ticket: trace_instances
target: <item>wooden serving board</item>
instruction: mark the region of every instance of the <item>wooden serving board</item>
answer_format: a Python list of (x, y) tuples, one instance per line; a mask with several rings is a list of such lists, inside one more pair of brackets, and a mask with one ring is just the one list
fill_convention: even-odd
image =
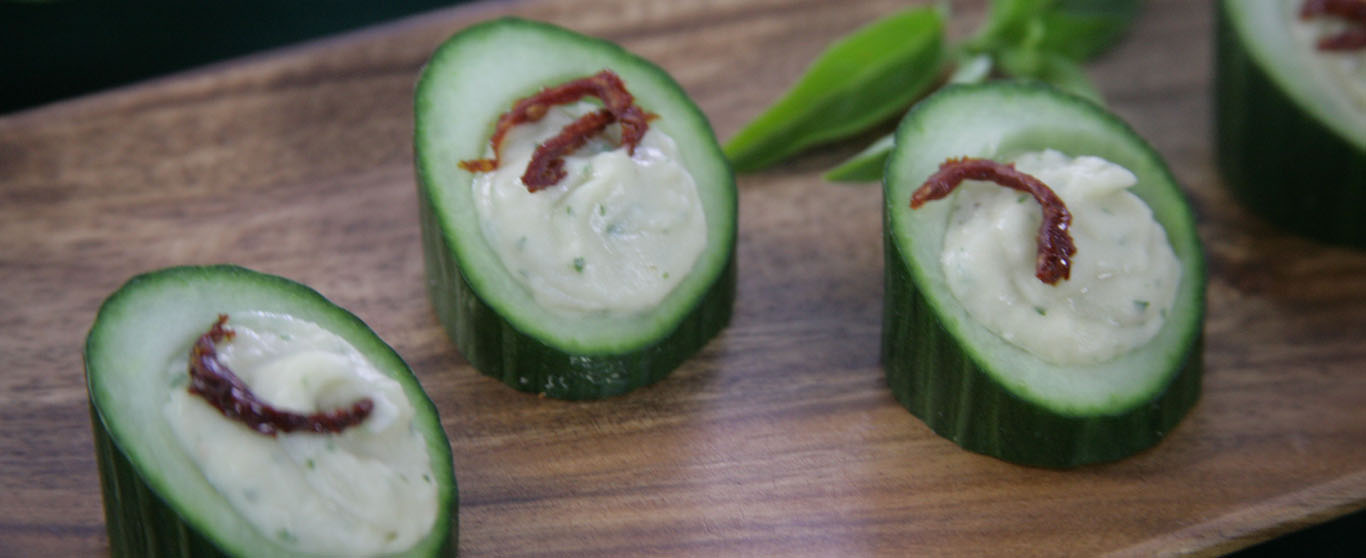
[[(1116, 554), (1219, 553), (1366, 507), (1366, 254), (1319, 245), (1276, 231), (1236, 206), (1213, 167), (1210, 122), (1211, 8), (1204, 2), (1153, 0), (1124, 45), (1087, 67), (1112, 106), (1165, 156), (1196, 206), (1210, 271), (1204, 394), (1189, 416), (1156, 448), (1113, 464), (1057, 472), (1016, 466), (958, 449), (897, 405), (886, 389), (878, 358), (882, 272), (879, 188), (828, 184), (818, 174), (862, 145), (852, 141), (740, 179), (739, 292), (733, 323), (697, 356), (659, 384), (602, 402), (567, 403), (516, 392), (475, 372), (446, 339), (425, 296), (412, 159), (412, 92), (421, 64), (443, 38), (474, 21), (508, 13), (544, 19), (619, 42), (672, 72), (726, 138), (777, 96), (827, 42), (905, 3), (897, 1), (740, 0), (528, 2), (471, 5), (0, 118), (0, 556), (97, 556), (107, 549), (80, 357), (84, 336), (102, 299), (135, 273), (177, 264), (231, 262), (303, 281), (363, 318), (408, 360), (437, 404), (453, 446), (460, 488), (460, 547), (464, 556), (776, 556)], [(954, 31), (960, 36), (980, 20), (983, 2), (958, 3)]]

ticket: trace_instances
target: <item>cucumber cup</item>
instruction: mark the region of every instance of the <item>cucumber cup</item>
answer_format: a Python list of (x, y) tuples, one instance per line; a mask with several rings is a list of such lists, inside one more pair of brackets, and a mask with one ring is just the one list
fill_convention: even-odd
[[(85, 361), (97, 461), (100, 470), (111, 556), (272, 556), (381, 554), (395, 556), (447, 556), (456, 554), (458, 500), (449, 444), (433, 405), (403, 360), (359, 319), (302, 284), (235, 266), (170, 268), (134, 277), (104, 302), (86, 340)], [(213, 365), (234, 368), (248, 390), (261, 395), (277, 411), (320, 412), (291, 427), (282, 416), (248, 427), (249, 420), (228, 416), (261, 417), (262, 406), (214, 407), (192, 369), (207, 354)], [(336, 421), (345, 411), (322, 416), (356, 399), (361, 392), (368, 408), (347, 426)], [(230, 332), (211, 341), (208, 332), (224, 327)], [(316, 424), (324, 432), (303, 431)]]
[(1316, 16), (1302, 21), (1298, 13), (1303, 2), (1286, 0), (1222, 0), (1216, 2), (1217, 24), (1215, 89), (1217, 162), (1228, 188), (1245, 207), (1276, 225), (1317, 240), (1366, 248), (1366, 220), (1360, 216), (1366, 205), (1366, 78), (1358, 68), (1366, 57), (1359, 51), (1321, 51), (1314, 45), (1320, 37), (1312, 22), (1332, 16)]
[[(516, 389), (564, 399), (591, 399), (619, 394), (659, 380), (702, 347), (730, 320), (735, 278), (736, 191), (732, 174), (706, 118), (663, 70), (613, 44), (543, 23), (507, 18), (479, 24), (455, 34), (433, 54), (417, 87), (415, 147), (419, 182), (419, 203), (428, 288), (436, 313), (459, 350), (474, 367)], [(479, 188), (482, 172), (472, 172), (469, 162), (499, 153), (489, 148), (502, 116), (521, 101), (542, 91), (606, 72), (618, 76), (636, 105), (648, 115), (649, 132), (668, 135), (675, 150), (665, 159), (687, 171), (696, 187), (689, 213), (697, 256), (687, 265), (670, 269), (645, 258), (628, 274), (610, 272), (621, 263), (605, 260), (609, 252), (637, 254), (643, 250), (613, 243), (652, 238), (664, 229), (642, 232), (631, 219), (653, 200), (639, 204), (579, 203), (581, 195), (596, 188), (614, 188), (591, 176), (601, 160), (567, 162), (564, 180), (534, 192), (503, 191), (518, 200), (500, 207), (495, 187)], [(623, 275), (642, 276), (661, 285), (653, 300), (622, 309), (614, 298), (631, 299), (633, 289), (603, 287)], [(594, 144), (590, 138), (585, 155), (636, 156), (653, 148)], [(554, 114), (534, 123), (532, 118), (511, 127), (503, 149), (513, 150), (519, 130), (552, 121)], [(510, 232), (528, 222), (564, 224), (553, 233)], [(548, 208), (542, 216), (501, 218), (498, 207), (512, 214), (537, 203)], [(605, 300), (587, 302), (569, 291), (584, 291)], [(588, 245), (602, 247), (600, 258), (580, 252)], [(588, 112), (605, 105), (587, 95)], [(628, 197), (638, 184), (627, 184), (616, 192)], [(566, 241), (564, 229), (587, 232)], [(517, 259), (539, 249), (542, 257)], [(603, 133), (612, 136), (615, 122)]]
[[(949, 87), (917, 105), (900, 124), (885, 174), (884, 241), (886, 257), (882, 357), (890, 387), (897, 400), (936, 432), (970, 450), (1023, 465), (1067, 467), (1119, 459), (1153, 445), (1169, 432), (1196, 401), (1200, 388), (1205, 276), (1203, 259), (1191, 211), (1161, 158), (1123, 122), (1091, 102), (1036, 84), (994, 83)], [(930, 202), (912, 211), (911, 196), (947, 159), (969, 157), (1006, 163), (1023, 154), (1053, 149), (1072, 157), (1095, 156), (1127, 169), (1137, 181), (1129, 190), (1151, 209), (1152, 219), (1164, 230), (1179, 276), (1155, 333), (1137, 346), (1088, 362), (1055, 363), (1017, 345), (983, 324), (951, 288), (942, 260), (956, 198)], [(1152, 311), (1149, 301), (1134, 300), (1133, 312)], [(1079, 242), (1075, 264), (1090, 256)], [(1074, 232), (1085, 224), (1079, 214), (1072, 223)], [(1038, 205), (1021, 195), (1021, 207)], [(1031, 255), (1023, 272), (1032, 273)], [(963, 187), (949, 196), (964, 196)]]

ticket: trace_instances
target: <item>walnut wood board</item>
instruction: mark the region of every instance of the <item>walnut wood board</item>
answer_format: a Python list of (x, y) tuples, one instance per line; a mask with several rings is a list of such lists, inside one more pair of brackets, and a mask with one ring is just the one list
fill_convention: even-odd
[[(102, 299), (135, 273), (176, 264), (231, 262), (303, 281), (363, 318), (410, 362), (439, 408), (453, 447), (460, 488), (460, 549), (465, 556), (760, 555), (764, 556), (1120, 554), (1221, 553), (1366, 506), (1366, 252), (1322, 246), (1285, 234), (1246, 214), (1224, 191), (1212, 162), (1210, 96), (1212, 13), (1206, 2), (1154, 0), (1123, 45), (1087, 67), (1112, 106), (1164, 155), (1196, 206), (1210, 267), (1204, 395), (1185, 421), (1154, 449), (1112, 464), (1057, 471), (1021, 467), (967, 452), (939, 437), (894, 402), (886, 388), (878, 358), (882, 284), (880, 188), (826, 184), (819, 173), (862, 145), (852, 141), (740, 179), (739, 292), (732, 325), (662, 383), (610, 400), (564, 403), (514, 391), (472, 370), (441, 330), (425, 296), (412, 159), (412, 90), (421, 65), (443, 38), (471, 22), (506, 13), (535, 17), (619, 42), (672, 72), (726, 138), (777, 96), (828, 41), (904, 3), (752, 0), (657, 2), (592, 0), (567, 3), (526, 1), (465, 6), (0, 118), (0, 496), (0, 555), (81, 556), (107, 552), (81, 360), (84, 336)], [(961, 36), (981, 18), (982, 3), (959, 3), (954, 29)]]

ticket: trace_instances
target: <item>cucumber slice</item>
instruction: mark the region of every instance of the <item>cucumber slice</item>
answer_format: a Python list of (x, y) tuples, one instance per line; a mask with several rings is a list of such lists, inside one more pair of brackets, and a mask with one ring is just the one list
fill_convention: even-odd
[[(184, 364), (192, 344), (209, 329), (218, 314), (241, 315), (268, 313), (310, 322), (345, 341), (380, 373), (396, 382), (413, 411), (411, 426), (422, 438), (410, 443), (425, 449), (431, 477), (423, 481), (435, 484), (435, 516), (429, 528), (417, 527), (416, 542), (395, 556), (454, 556), (457, 542), (457, 496), (451, 452), (435, 408), (404, 361), (359, 319), (305, 286), (286, 279), (231, 266), (170, 268), (134, 277), (104, 302), (88, 335), (85, 348), (85, 363), (97, 460), (101, 476), (110, 549), (113, 556), (298, 556), (301, 550), (289, 544), (292, 534), (285, 528), (265, 533), (234, 507), (233, 501), (211, 482), (210, 476), (180, 440), (169, 416), (179, 416), (183, 425), (190, 415), (171, 415), (168, 407), (177, 391), (186, 390)], [(304, 444), (343, 444), (333, 434), (290, 434), (311, 437)], [(187, 404), (205, 405), (199, 413), (229, 421), (198, 397), (190, 396)], [(302, 478), (330, 471), (320, 458), (316, 472), (297, 471)], [(283, 513), (319, 517), (318, 508)], [(231, 437), (213, 437), (207, 444), (222, 444)], [(232, 428), (232, 423), (215, 423), (218, 428)], [(242, 428), (242, 435), (261, 437)], [(366, 421), (380, 417), (378, 409)]]
[(1322, 241), (1366, 248), (1366, 221), (1359, 216), (1366, 204), (1366, 107), (1352, 101), (1340, 84), (1324, 76), (1318, 54), (1291, 30), (1299, 2), (1223, 0), (1217, 3), (1216, 73), (1215, 78), (1217, 161), (1227, 186), (1237, 199), (1250, 210), (1280, 227)]
[[(1161, 158), (1124, 123), (1095, 104), (1039, 84), (997, 83), (948, 87), (915, 107), (900, 124), (885, 178), (884, 241), (886, 259), (882, 356), (891, 391), (900, 402), (937, 432), (967, 449), (1021, 464), (1064, 467), (1118, 459), (1153, 445), (1175, 425), (1197, 399), (1200, 387), (1202, 326), (1204, 303), (1204, 263), (1191, 211)], [(949, 289), (940, 261), (951, 205), (945, 200), (909, 210), (910, 195), (948, 158), (964, 156), (1008, 161), (1018, 154), (1052, 148), (1073, 156), (1094, 155), (1128, 168), (1139, 180), (1129, 191), (1145, 201), (1166, 233), (1182, 270), (1172, 311), (1154, 338), (1138, 348), (1098, 364), (1065, 366), (1048, 363), (1003, 339), (972, 318)]]
[[(478, 370), (514, 388), (564, 399), (598, 398), (618, 394), (659, 380), (700, 348), (729, 321), (735, 288), (736, 192), (733, 177), (706, 118), (662, 69), (608, 42), (546, 24), (508, 18), (475, 25), (454, 35), (433, 54), (417, 87), (415, 147), (419, 180), (419, 200), (428, 289), (437, 314), (460, 351)], [(689, 273), (655, 307), (639, 313), (569, 316), (541, 307), (503, 264), (481, 232), (471, 188), (473, 175), (458, 166), (459, 161), (483, 157), (497, 119), (516, 101), (541, 89), (605, 70), (617, 72), (643, 110), (659, 115), (649, 123), (675, 139), (683, 164), (696, 183), (706, 223), (706, 244)]]

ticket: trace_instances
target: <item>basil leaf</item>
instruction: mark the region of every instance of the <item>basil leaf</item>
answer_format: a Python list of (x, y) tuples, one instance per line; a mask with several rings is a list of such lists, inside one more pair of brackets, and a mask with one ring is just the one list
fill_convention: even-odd
[(1009, 50), (1002, 52), (998, 59), (1000, 68), (1008, 75), (1015, 78), (1040, 80), (1059, 89), (1088, 99), (1099, 104), (1104, 103), (1100, 92), (1086, 75), (1084, 70), (1078, 62), (1056, 52), (1034, 49), (1028, 50)]
[[(886, 160), (894, 145), (894, 134), (886, 134), (840, 165), (823, 175), (825, 179), (834, 182), (869, 182), (880, 181), (883, 175)], [(948, 84), (961, 83), (979, 83), (985, 81), (991, 73), (993, 62), (990, 56), (982, 54), (970, 56), (965, 53), (959, 53), (960, 62), (947, 81)]]
[(948, 84), (963, 83), (981, 83), (989, 77), (993, 67), (993, 61), (991, 56), (983, 54), (971, 55), (962, 52), (958, 57), (960, 61), (947, 81)]
[(880, 181), (883, 175), (886, 161), (894, 145), (894, 134), (888, 134), (879, 139), (843, 163), (823, 175), (826, 180), (834, 182), (856, 183)]
[(987, 19), (974, 37), (968, 44), (970, 49), (981, 52), (997, 51), (1010, 48), (1020, 48), (1031, 42), (1037, 42), (1037, 36), (1042, 30), (1038, 28), (1040, 16), (1058, 0), (992, 0), (989, 5)]
[(993, 0), (990, 5), (988, 19), (969, 44), (974, 50), (998, 52), (1019, 49), (1048, 51), (1060, 54), (1074, 61), (1083, 61), (1097, 55), (1115, 44), (1128, 29), (1136, 18), (1141, 8), (1141, 0)]
[(793, 87), (768, 109), (736, 133), (723, 147), (737, 172), (754, 171), (776, 163), (804, 149), (854, 135), (901, 112), (906, 106), (929, 90), (940, 75), (945, 58), (943, 14), (935, 7), (916, 7), (881, 19), (832, 44), (811, 65)]
[(1142, 0), (1059, 0), (1053, 8), (1043, 15), (1043, 34), (1039, 48), (1061, 54), (1074, 61), (1085, 61), (1108, 49), (1120, 40), (1136, 18), (1140, 10)]

